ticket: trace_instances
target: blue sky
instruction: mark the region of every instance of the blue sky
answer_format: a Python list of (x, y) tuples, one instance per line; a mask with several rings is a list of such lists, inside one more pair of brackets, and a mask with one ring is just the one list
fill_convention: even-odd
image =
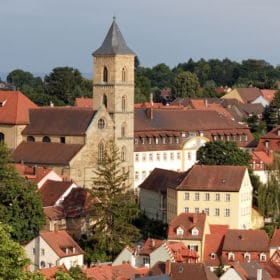
[(191, 58), (195, 60), (202, 58), (227, 58), (238, 61), (249, 58), (264, 59), (274, 65), (280, 64), (280, 15), (280, 0), (175, 0), (171, 1), (155, 0), (78, 0), (0, 0), (0, 26), (1, 30), (0, 57), (0, 72), (9, 72), (17, 68), (32, 72), (42, 72), (49, 73), (54, 67), (67, 66), (78, 68), (82, 72), (92, 72), (92, 58), (91, 53), (100, 46), (111, 24), (113, 15), (116, 15), (117, 22), (129, 46), (137, 53), (142, 66), (150, 67), (160, 63), (165, 63), (172, 67)]

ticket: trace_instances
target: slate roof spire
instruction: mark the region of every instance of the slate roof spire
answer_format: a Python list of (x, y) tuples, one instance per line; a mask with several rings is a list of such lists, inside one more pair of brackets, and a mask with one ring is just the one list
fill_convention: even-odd
[(94, 53), (93, 51), (93, 55), (109, 55), (126, 54), (130, 54), (134, 55), (134, 53), (127, 45), (116, 22), (116, 18), (114, 15), (113, 20), (113, 21), (109, 30), (100, 48), (98, 48)]

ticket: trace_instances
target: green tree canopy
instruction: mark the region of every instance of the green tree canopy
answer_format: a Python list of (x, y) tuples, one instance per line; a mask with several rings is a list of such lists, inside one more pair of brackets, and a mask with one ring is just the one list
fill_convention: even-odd
[(92, 85), (90, 81), (84, 79), (81, 75), (80, 70), (69, 67), (55, 67), (50, 74), (45, 76), (45, 89), (46, 93), (50, 96), (51, 101), (56, 105), (73, 105), (76, 97), (82, 97), (92, 96)]
[(111, 261), (123, 248), (125, 246), (138, 239), (140, 235), (138, 229), (132, 225), (132, 221), (138, 216), (139, 211), (134, 199), (134, 195), (129, 191), (130, 187), (127, 183), (129, 174), (127, 170), (125, 173), (122, 169), (122, 163), (119, 151), (113, 141), (107, 142), (102, 164), (98, 166), (91, 191), (91, 195), (95, 200), (93, 207), (96, 221), (92, 228), (92, 243), (98, 253), (98, 256), (94, 256), (97, 260), (100, 255), (105, 254), (107, 257), (107, 261)]
[(26, 256), (23, 248), (17, 242), (13, 241), (10, 235), (11, 228), (4, 224), (0, 222), (0, 241), (1, 239), (0, 246), (0, 279), (7, 280), (15, 279), (16, 280), (20, 280), (25, 279), (26, 274), (24, 269), (29, 262)]
[(188, 71), (184, 72), (180, 72), (176, 74), (173, 86), (173, 91), (176, 97), (181, 97), (185, 98), (187, 97), (192, 98), (200, 96), (200, 84), (197, 75), (192, 73)]
[(235, 142), (212, 141), (208, 142), (197, 151), (197, 159), (199, 164), (210, 165), (238, 165), (249, 166), (249, 162), (252, 156), (246, 151), (239, 149)]
[(13, 165), (9, 163), (10, 161), (10, 153), (5, 144), (1, 143), (0, 146), (0, 222), (8, 224), (12, 227), (11, 235), (13, 239), (20, 243), (26, 242), (37, 236), (40, 230), (45, 223), (45, 219), (43, 211), (41, 199), (37, 191), (37, 187), (34, 184), (27, 181), (17, 173)]

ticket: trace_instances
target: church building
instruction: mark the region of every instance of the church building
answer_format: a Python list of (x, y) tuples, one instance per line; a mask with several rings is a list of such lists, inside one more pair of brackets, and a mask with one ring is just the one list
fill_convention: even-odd
[(31, 109), (29, 113), (29, 123), (22, 132), (23, 140), (15, 150), (13, 154), (13, 161), (33, 166), (43, 166), (54, 169), (57, 173), (75, 181), (78, 186), (91, 187), (94, 171), (104, 156), (105, 143), (109, 140), (114, 140), (120, 151), (123, 171), (129, 171), (130, 176), (128, 184), (133, 185), (133, 180), (134, 116), (134, 62), (135, 54), (127, 45), (114, 18), (110, 28), (101, 47), (93, 52), (93, 66), (94, 70), (93, 89), (93, 108), (63, 107), (43, 107)]

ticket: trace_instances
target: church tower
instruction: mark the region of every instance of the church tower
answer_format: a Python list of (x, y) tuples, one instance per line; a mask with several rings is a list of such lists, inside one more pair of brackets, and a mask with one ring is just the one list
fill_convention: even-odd
[[(134, 61), (135, 55), (133, 52), (127, 45), (114, 18), (111, 26), (106, 36), (102, 45), (93, 54), (94, 79), (93, 80), (93, 109), (96, 110), (103, 104), (106, 108), (114, 123), (114, 141), (119, 148), (121, 153), (121, 157), (123, 161), (123, 168), (130, 173), (130, 184), (133, 185), (133, 162), (134, 140)], [(104, 139), (105, 141), (109, 139)]]

